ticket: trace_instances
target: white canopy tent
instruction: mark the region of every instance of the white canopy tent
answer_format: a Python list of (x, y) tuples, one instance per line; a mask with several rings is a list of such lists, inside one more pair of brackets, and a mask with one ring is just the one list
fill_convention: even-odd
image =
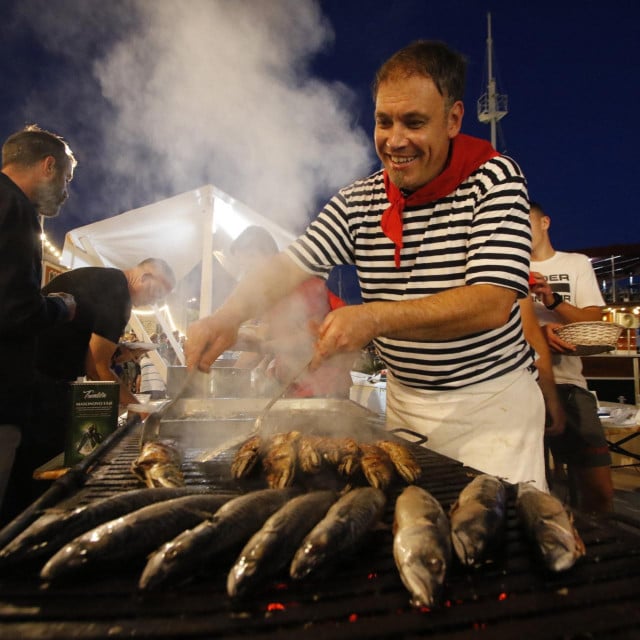
[[(229, 244), (249, 225), (264, 226), (273, 236), (280, 248), (287, 246), (294, 238), (293, 234), (210, 184), (197, 189), (72, 230), (66, 234), (61, 263), (71, 269), (87, 266), (103, 266), (127, 269), (148, 257), (162, 257), (173, 268), (178, 284), (201, 263), (199, 318), (213, 311), (214, 269), (216, 262), (224, 267)], [(181, 352), (174, 340), (165, 315), (157, 307), (154, 312), (179, 357)], [(131, 323), (138, 335), (148, 341), (148, 335), (134, 312)], [(166, 365), (155, 356), (156, 363), (166, 379)]]

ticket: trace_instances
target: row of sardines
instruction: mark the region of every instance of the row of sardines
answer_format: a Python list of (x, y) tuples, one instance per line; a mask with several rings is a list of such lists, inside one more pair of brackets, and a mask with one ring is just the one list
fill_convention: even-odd
[[(133, 469), (150, 487), (121, 493), (65, 512), (53, 510), (42, 515), (0, 551), (0, 572), (19, 566), (38, 567), (42, 581), (52, 583), (83, 574), (95, 577), (102, 568), (139, 562), (144, 565), (137, 584), (140, 590), (167, 588), (202, 575), (205, 567), (219, 566), (230, 553), (242, 549), (229, 570), (226, 583), (229, 597), (244, 597), (287, 571), (292, 580), (312, 579), (315, 572), (324, 573), (365, 543), (368, 532), (380, 525), (390, 497), (381, 486), (345, 484), (340, 491), (328, 489), (305, 490), (302, 484), (256, 490), (239, 495), (236, 491), (205, 491), (198, 487), (152, 485), (159, 478), (172, 478), (179, 485), (178, 458), (162, 455), (163, 443), (153, 443), (153, 454), (142, 452)], [(469, 482), (447, 514), (430, 492), (410, 482), (395, 498), (393, 526), (393, 557), (412, 604), (417, 607), (437, 607), (454, 554), (462, 565), (469, 567), (480, 565), (506, 529), (507, 486), (497, 477), (482, 474)], [(567, 509), (555, 498), (525, 483), (517, 485), (517, 511), (522, 524), (550, 571), (566, 571), (586, 552)], [(412, 458), (408, 449), (402, 457), (403, 465)], [(414, 480), (418, 472), (412, 465)]]

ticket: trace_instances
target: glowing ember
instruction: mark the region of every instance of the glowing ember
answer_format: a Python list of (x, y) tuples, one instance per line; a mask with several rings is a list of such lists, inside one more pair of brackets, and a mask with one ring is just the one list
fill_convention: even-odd
[(504, 601), (508, 598), (508, 594), (503, 592), (499, 594), (498, 599), (500, 601)]
[(350, 613), (348, 620), (352, 623), (357, 621), (358, 617), (358, 615), (354, 613), (352, 613), (351, 615)]
[(286, 609), (286, 607), (281, 603), (269, 603), (267, 606), (267, 611), (271, 612), (272, 611), (282, 611)]
[(368, 574), (367, 578), (370, 580), (377, 579), (378, 575), (376, 572), (372, 572)]

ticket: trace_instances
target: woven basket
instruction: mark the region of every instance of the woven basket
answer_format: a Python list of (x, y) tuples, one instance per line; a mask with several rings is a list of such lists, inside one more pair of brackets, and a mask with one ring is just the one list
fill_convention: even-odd
[(623, 326), (613, 323), (600, 321), (598, 322), (579, 322), (566, 325), (556, 330), (557, 335), (563, 340), (576, 346), (576, 351), (571, 354), (565, 355), (575, 355), (579, 356), (596, 354), (614, 350), (616, 348), (618, 339), (623, 329)]

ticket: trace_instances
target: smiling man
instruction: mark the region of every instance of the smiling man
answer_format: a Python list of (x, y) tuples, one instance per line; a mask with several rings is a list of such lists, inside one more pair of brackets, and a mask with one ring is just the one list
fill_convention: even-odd
[(379, 69), (374, 82), (376, 148), (383, 169), (338, 191), (301, 237), (272, 261), (244, 280), (216, 313), (193, 324), (188, 331), (187, 364), (204, 369), (235, 341), (239, 323), (258, 314), (310, 274), (321, 275), (337, 264), (356, 264), (364, 304), (339, 308), (328, 314), (319, 330), (314, 364), (337, 352), (359, 350), (373, 340), (388, 369), (387, 426), (408, 428), (428, 436), (428, 447), (473, 467), (515, 482), (534, 480), (539, 488), (546, 489), (543, 458), (544, 403), (532, 373), (532, 354), (523, 337), (518, 300), (527, 296), (530, 252), (529, 206), (525, 180), (515, 161), (499, 155), (488, 142), (460, 134), (464, 111), (465, 60), (440, 42), (418, 41), (397, 52)]

